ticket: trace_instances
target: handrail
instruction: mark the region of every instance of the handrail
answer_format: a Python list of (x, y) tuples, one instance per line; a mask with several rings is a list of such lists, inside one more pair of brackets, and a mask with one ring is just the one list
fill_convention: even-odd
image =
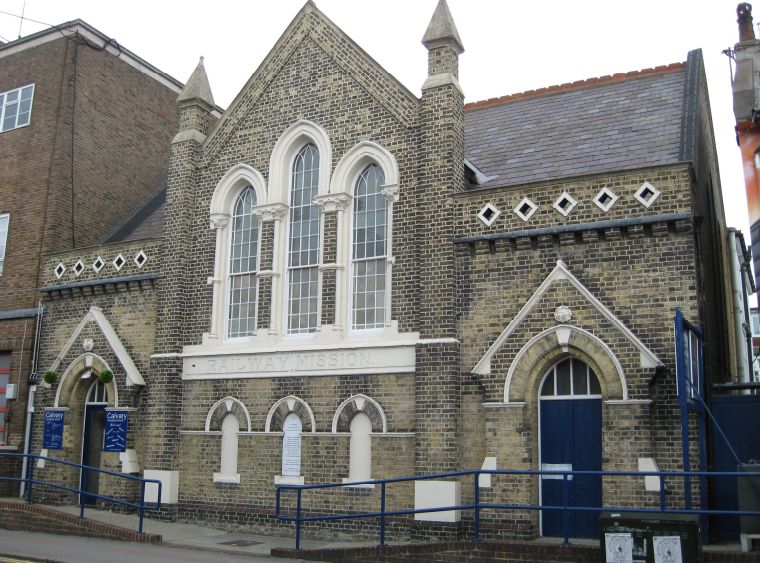
[[(32, 504), (32, 488), (33, 484), (43, 485), (80, 494), (80, 502), (81, 508), (79, 518), (84, 520), (85, 496), (94, 497), (127, 506), (139, 509), (139, 534), (143, 534), (143, 519), (145, 510), (161, 510), (162, 486), (161, 481), (153, 479), (146, 479), (126, 474), (112, 472), (107, 470), (33, 454), (0, 453), (0, 456), (28, 458), (27, 469), (27, 478), (6, 477), (0, 476), (0, 480), (22, 482), (27, 484), (26, 490), (27, 504)], [(141, 483), (141, 494), (140, 505), (97, 494), (87, 492), (87, 491), (47, 482), (34, 480), (34, 473), (35, 459), (53, 462), (86, 470), (84, 473), (83, 486), (86, 490), (88, 472), (91, 470), (139, 482)], [(145, 506), (145, 483), (158, 483), (158, 500), (155, 506)]]
[[(520, 471), (516, 470), (484, 470), (483, 469), (432, 475), (341, 483), (309, 485), (278, 485), (276, 492), (276, 515), (279, 520), (296, 521), (296, 543), (295, 550), (300, 550), (300, 536), (301, 522), (337, 520), (359, 518), (380, 517), (380, 547), (387, 545), (385, 541), (385, 517), (391, 516), (450, 511), (474, 510), (475, 541), (480, 541), (480, 509), (536, 510), (563, 511), (564, 521), (564, 545), (570, 545), (568, 533), (568, 512), (596, 512), (600, 511), (629, 512), (640, 512), (662, 514), (684, 514), (760, 516), (760, 511), (740, 511), (693, 509), (666, 509), (665, 481), (667, 477), (705, 476), (712, 477), (760, 477), (760, 473), (732, 472), (654, 472), (537, 470)], [(617, 507), (577, 507), (568, 505), (568, 483), (574, 475), (621, 476), (646, 477), (651, 476), (660, 477), (660, 509), (621, 508)], [(474, 500), (472, 504), (432, 508), (391, 511), (386, 511), (386, 484), (395, 483), (448, 478), (468, 475), (474, 476)], [(562, 476), (563, 486), (563, 506), (480, 503), (480, 475), (502, 475), (525, 476), (541, 475)], [(306, 490), (356, 486), (381, 484), (381, 507), (379, 512), (371, 512), (317, 516), (301, 516), (302, 508), (302, 492)], [(296, 517), (281, 515), (281, 491), (290, 489), (297, 490)]]

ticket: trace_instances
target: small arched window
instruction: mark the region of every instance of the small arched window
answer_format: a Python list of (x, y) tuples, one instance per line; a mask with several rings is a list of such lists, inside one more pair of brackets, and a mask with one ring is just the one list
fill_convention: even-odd
[(287, 334), (300, 334), (313, 332), (317, 329), (318, 297), (319, 232), (320, 219), (318, 208), (312, 203), (318, 192), (320, 169), (320, 154), (315, 144), (307, 144), (298, 152), (293, 163), (290, 196), (289, 234), (288, 255), (288, 291)]
[(108, 401), (106, 385), (104, 385), (98, 378), (91, 386), (87, 394), (86, 400), (86, 404), (106, 404)]
[(385, 323), (387, 240), (388, 214), (388, 203), (381, 191), (385, 181), (383, 169), (374, 163), (366, 167), (359, 176), (355, 184), (353, 204), (352, 253), (352, 330), (360, 330), (382, 328)]
[(349, 475), (348, 482), (359, 482), (371, 480), (371, 440), (372, 424), (368, 415), (362, 412), (358, 412), (351, 421), (350, 428), (351, 435), (350, 440)]
[(575, 358), (568, 358), (559, 362), (549, 370), (544, 380), (541, 391), (541, 397), (577, 395), (589, 395), (596, 396), (601, 395), (601, 388), (595, 372), (584, 362)]
[(221, 452), (220, 473), (214, 475), (214, 481), (231, 480), (229, 481), (239, 482), (239, 476), (237, 472), (238, 450), (238, 440), (239, 422), (235, 414), (229, 412), (224, 419), (221, 426), (222, 436)]
[(251, 209), (256, 205), (256, 194), (252, 187), (248, 187), (237, 197), (232, 216), (229, 271), (229, 285), (228, 338), (248, 337), (256, 332), (256, 315), (257, 285), (256, 278), (258, 255), (259, 224)]

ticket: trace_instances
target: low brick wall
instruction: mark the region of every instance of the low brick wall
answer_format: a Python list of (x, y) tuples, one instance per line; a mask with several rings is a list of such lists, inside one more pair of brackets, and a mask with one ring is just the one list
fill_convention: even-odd
[(134, 541), (144, 543), (161, 543), (162, 535), (146, 534), (140, 534), (135, 530), (131, 530), (87, 519), (83, 519), (45, 507), (7, 501), (0, 501), (0, 528), (6, 529), (69, 535), (126, 541)]
[[(591, 563), (602, 560), (599, 546), (579, 545), (566, 546), (536, 542), (528, 542), (462, 541), (436, 543), (400, 545), (381, 547), (362, 547), (300, 550), (277, 548), (271, 549), (271, 555), (276, 557), (317, 561), (327, 561), (345, 563), (423, 563), (465, 561), (469, 563), (519, 563), (523, 562), (540, 563)], [(744, 553), (739, 552), (705, 551), (703, 563), (760, 563), (760, 552)]]
[[(16, 478), (20, 477), (22, 468), (22, 462), (23, 458), (14, 456), (0, 456), (0, 477), (11, 477)], [(9, 497), (18, 496), (20, 489), (20, 481), (0, 480), (0, 497)], [(17, 453), (15, 451), (11, 453)]]

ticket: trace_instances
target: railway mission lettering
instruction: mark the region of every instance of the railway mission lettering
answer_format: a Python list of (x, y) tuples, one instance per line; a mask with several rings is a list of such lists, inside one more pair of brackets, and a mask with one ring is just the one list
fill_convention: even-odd
[(221, 354), (222, 355), (188, 354), (183, 359), (183, 379), (264, 378), (268, 377), (309, 376), (340, 374), (409, 373), (415, 370), (415, 349), (413, 345), (363, 348), (347, 348), (322, 351), (301, 350), (265, 351), (260, 352)]
[(296, 371), (321, 368), (372, 367), (371, 352), (336, 352), (332, 353), (303, 353), (268, 356), (235, 357), (231, 358), (207, 359), (208, 370), (213, 373), (223, 373), (239, 371), (247, 372), (274, 371), (278, 372), (285, 371)]

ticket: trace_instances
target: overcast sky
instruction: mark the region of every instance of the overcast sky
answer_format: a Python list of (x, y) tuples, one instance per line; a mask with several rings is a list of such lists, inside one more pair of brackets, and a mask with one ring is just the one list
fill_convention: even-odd
[[(594, 77), (685, 61), (689, 50), (703, 48), (728, 226), (742, 228), (749, 243), (749, 231), (740, 155), (735, 140), (728, 58), (720, 52), (738, 41), (735, 0), (640, 0), (634, 2), (546, 0), (534, 3), (485, 0), (447, 0), (466, 50), (460, 58), (460, 81), (468, 102)], [(305, 2), (301, 0), (215, 0), (211, 2), (134, 0), (127, 3), (89, 0), (26, 0), (25, 17), (53, 25), (80, 18), (181, 82), (186, 82), (202, 54), (216, 103), (226, 109)], [(427, 52), (420, 42), (438, 0), (316, 0), (318, 8), (417, 96), (426, 76)], [(0, 37), (11, 41), (19, 36), (19, 19), (0, 13)], [(20, 16), (25, 0), (2, 0), (0, 9)], [(44, 29), (41, 25), (24, 20), (21, 36)], [(546, 115), (546, 128), (551, 127), (552, 115)], [(760, 22), (760, 1), (756, 11), (756, 21)]]

